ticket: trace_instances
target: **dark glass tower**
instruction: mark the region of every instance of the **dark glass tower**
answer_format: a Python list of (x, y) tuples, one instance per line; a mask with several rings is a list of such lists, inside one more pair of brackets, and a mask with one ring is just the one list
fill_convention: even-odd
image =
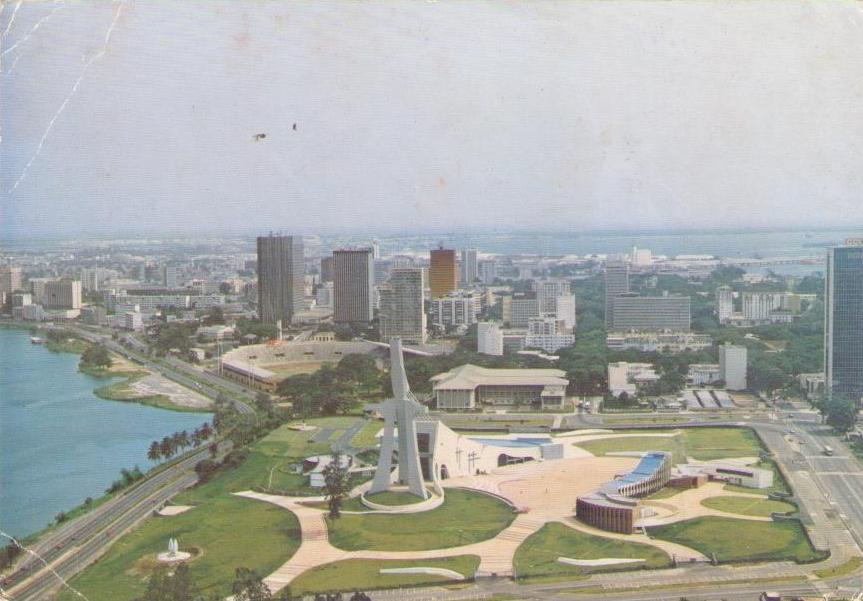
[(257, 237), (259, 316), (264, 323), (275, 324), (281, 320), (283, 327), (288, 327), (294, 315), (303, 309), (304, 293), (304, 263), (302, 238), (293, 236), (275, 236)]
[(825, 285), (825, 386), (827, 393), (845, 396), (859, 401), (863, 395), (863, 239), (847, 240), (844, 246), (829, 249), (827, 260), (827, 275)]

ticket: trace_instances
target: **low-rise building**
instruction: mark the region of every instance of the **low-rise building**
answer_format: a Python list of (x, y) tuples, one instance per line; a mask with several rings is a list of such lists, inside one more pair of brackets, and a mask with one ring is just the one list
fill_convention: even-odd
[(709, 335), (689, 332), (671, 331), (663, 332), (609, 332), (606, 339), (606, 345), (609, 349), (618, 351), (629, 350), (636, 350), (644, 352), (660, 352), (679, 353), (687, 351), (703, 350), (712, 346), (713, 340)]
[(690, 364), (688, 368), (687, 377), (687, 384), (690, 386), (707, 386), (719, 381), (721, 378), (720, 366), (717, 364)]
[(483, 405), (502, 406), (528, 406), (539, 409), (563, 407), (569, 382), (565, 377), (566, 371), (554, 369), (492, 369), (466, 364), (431, 378), (437, 409), (475, 409)]
[(642, 387), (659, 380), (659, 376), (651, 363), (640, 363), (618, 362), (608, 364), (608, 383), (609, 391), (613, 396), (618, 397), (625, 392), (629, 396), (636, 394)]

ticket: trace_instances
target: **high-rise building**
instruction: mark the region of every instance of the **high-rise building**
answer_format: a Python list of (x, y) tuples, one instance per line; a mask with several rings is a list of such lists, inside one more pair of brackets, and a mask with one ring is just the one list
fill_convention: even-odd
[(380, 244), (376, 239), (372, 241), (371, 246), (372, 251), (374, 260), (378, 260), (381, 259)]
[(383, 284), (389, 279), (392, 267), (390, 261), (381, 259), (374, 259), (374, 277), (375, 285), (378, 286)]
[(505, 324), (515, 328), (523, 328), (528, 326), (529, 320), (540, 317), (539, 302), (535, 292), (526, 292), (524, 293), (515, 293), (510, 297), (503, 297), (503, 319)]
[(281, 322), (283, 327), (289, 326), (295, 314), (304, 309), (304, 255), (302, 238), (298, 236), (276, 236), (272, 235), (257, 238), (257, 253), (259, 312), (260, 318), (264, 323), (273, 324)]
[(782, 300), (782, 293), (760, 292), (742, 292), (742, 312), (744, 320), (753, 321), (762, 321), (769, 320), (772, 312), (781, 308)]
[(555, 313), (557, 309), (556, 300), (559, 297), (571, 294), (570, 282), (566, 280), (548, 279), (544, 280), (534, 280), (532, 286), (537, 295), (540, 312), (544, 314), (549, 313)]
[(649, 266), (652, 262), (652, 253), (650, 249), (640, 249), (636, 247), (633, 247), (630, 257), (631, 264), (635, 266)]
[(491, 285), (497, 277), (497, 263), (493, 260), (486, 260), (478, 262), (478, 276), (481, 282), (486, 285)]
[(577, 323), (576, 318), (576, 299), (574, 294), (560, 296), (555, 299), (555, 310), (553, 314), (555, 318), (563, 323), (565, 328), (570, 332), (574, 332)]
[(612, 329), (614, 322), (614, 306), (613, 299), (618, 296), (629, 293), (629, 264), (623, 261), (607, 261), (605, 269), (605, 320), (607, 329)]
[(333, 318), (336, 323), (368, 323), (372, 321), (374, 312), (374, 265), (373, 252), (369, 247), (360, 249), (342, 249), (333, 251), (334, 311)]
[(20, 267), (9, 265), (0, 265), (0, 292), (10, 293), (21, 288), (22, 280), (22, 271)]
[(60, 310), (67, 309), (81, 309), (81, 304), (82, 288), (80, 280), (63, 279), (49, 282), (45, 284), (42, 302), (44, 308)]
[(97, 292), (103, 276), (102, 270), (97, 268), (85, 268), (81, 270), (81, 279), (83, 290), (90, 292)]
[(724, 324), (731, 320), (733, 313), (733, 292), (731, 288), (727, 286), (721, 286), (716, 289), (716, 312), (717, 318), (720, 324)]
[(54, 281), (53, 278), (29, 278), (30, 290), (33, 297), (33, 303), (41, 304), (44, 296), (45, 287), (49, 282)]
[(317, 306), (327, 308), (332, 308), (333, 304), (333, 282), (325, 282), (318, 287), (315, 293), (316, 303)]
[(551, 317), (542, 317), (529, 320), (525, 346), (529, 348), (536, 348), (541, 349), (546, 352), (552, 353), (575, 343), (575, 337), (572, 333), (567, 332), (563, 322)]
[(498, 323), (494, 322), (481, 322), (477, 324), (477, 353), (495, 356), (501, 356), (504, 354), (503, 333)]
[(463, 249), (460, 253), (460, 270), (461, 282), (464, 284), (473, 284), (478, 277), (478, 253), (477, 249)]
[(399, 337), (405, 342), (415, 344), (424, 344), (426, 340), (426, 317), (424, 303), (424, 289), (423, 272), (421, 268), (399, 268), (393, 269), (387, 283), (379, 288), (380, 296), (380, 331), (382, 340), (387, 341), (393, 337)]
[(333, 259), (332, 255), (325, 257), (321, 258), (320, 272), (321, 278), (321, 282), (329, 282), (333, 281)]
[(161, 285), (167, 289), (175, 289), (179, 286), (178, 277), (178, 272), (176, 264), (166, 263), (160, 267)]
[(612, 299), (613, 315), (613, 321), (609, 330), (622, 331), (634, 330), (639, 331), (670, 330), (675, 331), (689, 331), (691, 322), (691, 298), (683, 296), (644, 297), (631, 294), (616, 296)]
[(433, 299), (444, 297), (453, 292), (458, 288), (458, 274), (455, 250), (440, 247), (430, 251), (429, 283), (431, 291), (431, 295)]
[(832, 248), (828, 250), (825, 289), (825, 389), (828, 395), (839, 395), (859, 401), (863, 395), (863, 239), (851, 239), (846, 241), (844, 246)]
[(736, 346), (729, 344), (725, 344), (719, 348), (719, 358), (720, 378), (725, 381), (726, 389), (734, 391), (745, 390), (747, 387), (747, 348), (744, 346)]

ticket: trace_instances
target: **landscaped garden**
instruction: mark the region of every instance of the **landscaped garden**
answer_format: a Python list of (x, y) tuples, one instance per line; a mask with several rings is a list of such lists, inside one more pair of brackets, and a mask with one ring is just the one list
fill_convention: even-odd
[[(269, 574), (289, 559), (299, 546), (301, 538), (297, 521), (293, 514), (276, 506), (234, 496), (234, 492), (257, 488), (277, 487), (294, 488), (313, 494), (321, 491), (307, 487), (307, 478), (290, 472), (288, 467), (306, 456), (328, 452), (330, 443), (312, 441), (321, 429), (345, 430), (359, 418), (353, 417), (335, 417), (308, 420), (319, 429), (304, 431), (282, 426), (240, 453), (245, 455), (234, 468), (218, 470), (209, 482), (181, 493), (173, 499), (174, 504), (195, 506), (192, 510), (177, 516), (151, 519), (119, 540), (98, 563), (82, 572), (72, 583), (92, 601), (128, 601), (145, 592), (147, 578), (155, 567), (154, 554), (166, 550), (169, 537), (178, 538), (182, 550), (195, 550), (199, 555), (188, 564), (195, 583), (207, 594), (216, 593), (223, 597), (229, 595), (235, 567), (248, 567), (263, 575)], [(69, 591), (60, 596), (60, 601), (75, 601), (79, 598)]]
[(695, 549), (709, 557), (713, 557), (720, 562), (776, 561), (789, 560), (800, 562), (808, 562), (824, 559), (824, 555), (813, 548), (802, 525), (798, 521), (767, 522), (708, 516), (661, 526), (649, 528), (647, 533), (652, 537), (673, 542)]
[(717, 496), (706, 498), (700, 502), (703, 506), (720, 511), (755, 517), (768, 517), (774, 513), (790, 513), (796, 511), (796, 506), (790, 503), (764, 498), (737, 496)]
[(435, 509), (415, 514), (387, 515), (376, 514), (356, 515), (344, 514), (337, 520), (328, 519), (331, 545), (347, 550), (373, 550), (404, 551), (427, 550), (458, 546), (488, 540), (510, 525), (515, 518), (515, 513), (510, 506), (495, 498), (482, 493), (448, 488), (443, 505)]
[(448, 569), (461, 574), (470, 580), (479, 566), (480, 558), (474, 555), (462, 555), (446, 558), (413, 560), (386, 560), (354, 559), (339, 561), (314, 568), (302, 574), (293, 581), (289, 588), (292, 595), (311, 593), (376, 589), (437, 584), (450, 581), (447, 577), (427, 574), (381, 574), (380, 569), (395, 568), (426, 567)]
[[(658, 568), (670, 566), (672, 562), (667, 554), (655, 547), (639, 543), (629, 542), (591, 535), (574, 529), (559, 523), (548, 523), (522, 543), (517, 550), (514, 561), (517, 578), (545, 578), (566, 577), (600, 571), (615, 571), (648, 568)], [(594, 567), (571, 566), (558, 562), (558, 557), (563, 557), (582, 560), (592, 560), (606, 558), (637, 559), (645, 559), (645, 562)]]

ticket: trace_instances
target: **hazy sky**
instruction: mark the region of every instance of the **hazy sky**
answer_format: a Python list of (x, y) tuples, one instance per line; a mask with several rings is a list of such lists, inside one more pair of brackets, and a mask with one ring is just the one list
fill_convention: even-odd
[(2, 11), (2, 74), (0, 78), (0, 237), (52, 234), (279, 229), (302, 232), (546, 228), (563, 229), (863, 224), (863, 3), (847, 1), (609, 1), (271, 2), (7, 2)]

